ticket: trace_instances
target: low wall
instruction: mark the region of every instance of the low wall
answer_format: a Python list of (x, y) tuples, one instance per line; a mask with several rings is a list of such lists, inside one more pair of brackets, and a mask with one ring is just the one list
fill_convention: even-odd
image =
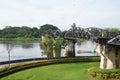
[[(56, 57), (54, 58), (35, 58), (23, 59), (17, 60), (5, 61), (0, 62), (0, 65), (9, 64), (10, 63), (14, 63), (25, 62), (32, 61), (45, 60), (57, 59), (61, 59), (70, 58), (68, 57)], [(78, 57), (73, 57), (74, 58), (79, 58), (92, 57), (100, 57), (98, 56), (76, 56)], [(71, 58), (72, 58), (72, 57), (71, 57)]]

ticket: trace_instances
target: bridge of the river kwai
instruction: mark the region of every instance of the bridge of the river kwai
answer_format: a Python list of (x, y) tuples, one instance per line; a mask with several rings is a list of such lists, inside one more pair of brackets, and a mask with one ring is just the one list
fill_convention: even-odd
[(120, 35), (118, 35), (120, 34), (114, 35), (111, 33), (103, 34), (107, 31), (101, 30), (103, 29), (96, 28), (96, 30), (98, 34), (96, 34), (92, 32), (92, 28), (85, 28), (75, 27), (75, 26), (74, 24), (70, 30), (68, 30), (63, 36), (62, 33), (61, 34), (60, 30), (48, 30), (44, 32), (42, 37), (44, 37), (45, 34), (47, 34), (55, 38), (58, 37), (62, 37), (67, 40), (68, 40), (68, 44), (65, 46), (65, 50), (64, 55), (65, 53), (66, 57), (75, 57), (75, 44), (78, 39), (92, 40), (92, 41), (96, 42), (96, 46), (95, 51), (99, 54), (101, 58), (100, 63), (100, 68), (105, 69), (120, 68)]

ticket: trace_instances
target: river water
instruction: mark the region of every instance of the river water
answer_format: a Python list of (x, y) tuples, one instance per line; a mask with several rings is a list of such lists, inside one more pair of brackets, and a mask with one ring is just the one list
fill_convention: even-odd
[[(40, 47), (40, 41), (0, 41), (0, 62), (4, 61), (8, 61), (8, 51), (10, 51), (10, 59), (13, 60), (25, 59), (30, 58), (41, 58), (46, 57), (46, 55), (42, 55), (42, 49)], [(95, 56), (97, 55), (93, 53), (86, 53), (78, 54), (77, 51), (79, 50), (90, 51), (94, 52), (95, 44), (94, 42), (90, 41), (84, 41), (81, 45), (77, 45), (76, 43), (75, 48), (76, 56), (92, 56), (96, 55)], [(62, 49), (61, 52), (61, 56), (63, 52), (63, 51)]]

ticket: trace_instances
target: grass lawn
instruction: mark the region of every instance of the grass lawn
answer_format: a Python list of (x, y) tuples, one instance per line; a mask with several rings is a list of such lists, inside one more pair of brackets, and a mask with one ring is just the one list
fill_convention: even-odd
[(8, 76), (1, 79), (0, 80), (90, 80), (87, 76), (87, 70), (88, 68), (93, 67), (99, 66), (99, 63), (97, 62), (91, 62), (89, 63), (75, 63), (63, 64), (59, 64), (46, 66), (34, 68), (18, 72), (14, 74)]

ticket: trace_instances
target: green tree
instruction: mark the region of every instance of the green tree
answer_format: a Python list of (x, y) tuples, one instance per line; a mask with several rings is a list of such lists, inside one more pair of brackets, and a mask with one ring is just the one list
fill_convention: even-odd
[(34, 27), (32, 28), (33, 34), (32, 35), (36, 38), (40, 37), (39, 34), (38, 28)]
[(16, 30), (11, 26), (7, 26), (3, 29), (2, 33), (5, 34), (16, 34)]
[(75, 30), (76, 29), (76, 25), (77, 24), (73, 23), (72, 28), (72, 30)]
[(6, 38), (16, 38), (17, 31), (16, 31), (14, 27), (10, 26), (6, 26), (1, 32), (2, 37), (1, 35), (1, 37)]
[(49, 29), (55, 30), (59, 30), (58, 29), (57, 27), (50, 24), (46, 24), (41, 26), (40, 25), (39, 33), (41, 34), (45, 31)]
[(46, 24), (42, 26), (41, 25), (40, 29), (39, 29), (35, 27), (31, 28), (27, 26), (21, 26), (23, 27), (15, 26), (16, 27), (9, 26), (5, 26), (5, 28), (1, 30), (0, 31), (0, 38), (15, 38), (22, 37), (29, 38), (33, 37), (36, 38), (40, 37), (40, 33), (41, 34), (45, 31), (49, 29), (55, 30), (59, 29), (57, 27), (49, 24)]
[(119, 29), (117, 28), (104, 28), (104, 30), (108, 31), (106, 32), (111, 32), (115, 34), (118, 34), (119, 33)]
[(119, 34), (120, 34), (120, 32), (118, 28), (105, 28), (103, 29), (107, 32), (105, 34), (109, 37), (114, 37)]
[[(26, 26), (22, 26), (22, 27), (12, 27), (12, 26), (6, 26), (4, 29), (0, 31), (0, 37), (2, 37), (2, 38), (17, 38), (17, 37), (29, 37), (30, 38), (30, 37), (34, 37), (35, 36), (36, 37), (36, 34), (39, 34), (39, 33), (37, 33), (38, 32), (38, 30), (37, 31), (33, 31), (34, 30), (34, 28), (33, 29)], [(36, 32), (36, 33), (35, 33)], [(33, 35), (34, 34), (34, 35)]]
[(62, 38), (55, 38), (53, 41), (53, 56), (56, 57), (60, 57), (61, 51), (61, 45), (63, 45), (64, 39)]
[(50, 36), (47, 34), (43, 37), (42, 36), (41, 44), (40, 45), (43, 50), (42, 54), (43, 52), (43, 55), (47, 55), (48, 58), (53, 57), (60, 57), (61, 51), (61, 45), (64, 45), (65, 42), (63, 38), (54, 38)]
[(22, 35), (24, 37), (32, 37), (32, 29), (26, 26), (22, 26), (19, 30), (18, 33)]
[(48, 58), (53, 57), (53, 38), (48, 35), (45, 35), (44, 41), (43, 39), (41, 42), (41, 47), (43, 50), (42, 54), (43, 53), (45, 56), (46, 54)]

